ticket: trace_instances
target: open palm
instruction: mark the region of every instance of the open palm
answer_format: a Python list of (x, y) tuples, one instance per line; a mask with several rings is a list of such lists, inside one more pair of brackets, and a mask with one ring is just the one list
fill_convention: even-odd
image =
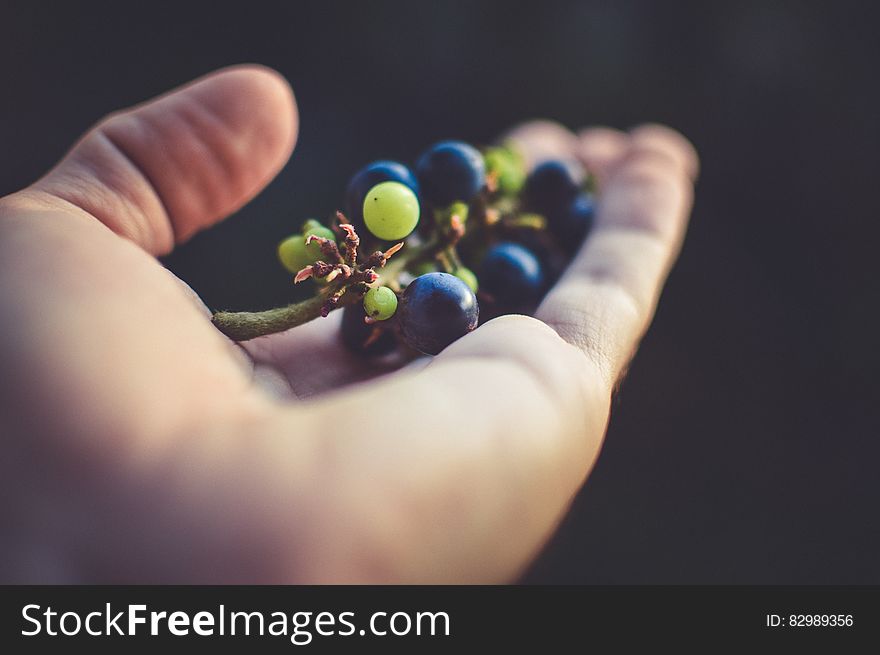
[(586, 130), (576, 137), (544, 124), (525, 126), (512, 135), (529, 155), (580, 156), (599, 176), (602, 192), (596, 228), (567, 272), (533, 317), (511, 316), (492, 320), (432, 358), (393, 372), (346, 356), (325, 320), (239, 345), (217, 333), (199, 299), (154, 258), (239, 208), (265, 185), (287, 161), (296, 139), (296, 108), (287, 83), (271, 70), (241, 66), (217, 73), (151, 103), (108, 117), (89, 133), (53, 171), (29, 188), (0, 200), (0, 431), (5, 455), (0, 459), (3, 581), (74, 582), (405, 582), (504, 581), (516, 576), (544, 543), (593, 465), (606, 428), (611, 392), (647, 326), (684, 232), (697, 160), (684, 138), (662, 127), (644, 127), (627, 134), (605, 129)]

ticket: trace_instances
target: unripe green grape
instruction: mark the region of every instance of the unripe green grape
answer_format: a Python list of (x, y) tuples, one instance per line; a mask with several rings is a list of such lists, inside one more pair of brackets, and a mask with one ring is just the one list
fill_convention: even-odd
[(289, 237), (279, 243), (277, 251), (278, 257), (283, 266), (292, 273), (296, 273), (303, 268), (312, 264), (316, 260), (310, 260), (310, 254), (305, 243), (305, 237), (301, 234), (297, 234)]
[(434, 211), (434, 221), (443, 229), (448, 229), (451, 223), (452, 216), (457, 216), (463, 225), (467, 222), (469, 211), (469, 207), (466, 203), (460, 202), (455, 202), (444, 208), (436, 208)]
[(522, 160), (516, 152), (508, 148), (502, 147), (488, 148), (484, 155), (485, 164), (488, 172), (493, 173), (497, 176), (498, 186), (501, 192), (508, 195), (516, 194), (521, 190), (526, 178), (526, 172)]
[(410, 234), (418, 224), (420, 212), (419, 201), (411, 189), (398, 182), (388, 181), (379, 184), (370, 189), (365, 198), (363, 206), (363, 214), (366, 225), (370, 232), (378, 238), (386, 241), (402, 239)]
[(377, 321), (383, 321), (392, 317), (397, 309), (398, 301), (397, 295), (389, 287), (382, 286), (369, 289), (365, 295), (363, 301), (364, 309), (368, 316)]
[(315, 229), (313, 228), (323, 227), (322, 223), (315, 219), (312, 218), (305, 220), (301, 227), (301, 230), (304, 235), (308, 234), (310, 230)]
[(448, 209), (448, 213), (450, 217), (454, 215), (458, 216), (462, 223), (466, 223), (468, 217), (469, 211), (469, 207), (466, 203), (460, 202), (454, 202)]
[(292, 273), (296, 273), (324, 257), (319, 243), (314, 241), (308, 244), (305, 243), (308, 236), (312, 235), (330, 239), (335, 241), (335, 236), (331, 230), (319, 224), (313, 226), (304, 234), (297, 234), (289, 237), (281, 242), (278, 247), (278, 257), (283, 266)]
[(466, 267), (462, 266), (457, 268), (453, 272), (453, 274), (467, 284), (467, 285), (475, 294), (478, 290), (478, 281), (477, 277), (473, 271)]
[[(317, 224), (313, 225), (305, 226), (304, 237), (313, 236), (324, 238), (336, 242), (336, 235), (331, 229), (316, 222), (313, 222)], [(318, 250), (320, 251), (320, 246), (318, 246)], [(314, 243), (310, 245), (318, 245)]]

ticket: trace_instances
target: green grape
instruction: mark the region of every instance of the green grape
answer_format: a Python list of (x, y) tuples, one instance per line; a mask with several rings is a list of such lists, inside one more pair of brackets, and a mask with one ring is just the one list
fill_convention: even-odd
[(469, 207), (466, 203), (460, 202), (454, 202), (448, 209), (448, 214), (450, 217), (454, 215), (458, 216), (462, 223), (466, 223), (468, 217), (469, 211)]
[(319, 227), (323, 227), (320, 221), (312, 218), (305, 220), (301, 227), (301, 230), (304, 235), (308, 233), (309, 230)]
[(487, 171), (496, 174), (500, 191), (507, 195), (513, 195), (520, 191), (526, 179), (526, 172), (522, 161), (517, 152), (505, 147), (491, 147), (483, 154)]
[(325, 238), (335, 241), (335, 234), (328, 228), (313, 220), (309, 220), (304, 224), (303, 228), (308, 228), (304, 234), (297, 234), (287, 238), (278, 245), (278, 257), (282, 264), (288, 271), (295, 273), (323, 258), (323, 254), (319, 243), (313, 242), (306, 245), (306, 238), (311, 235)]
[(367, 227), (371, 233), (380, 239), (388, 241), (401, 239), (409, 235), (415, 228), (419, 222), (420, 209), (418, 199), (411, 189), (398, 182), (388, 181), (372, 187), (365, 197), (363, 208), (364, 219)]
[(468, 287), (475, 293), (478, 291), (478, 281), (477, 277), (473, 271), (466, 267), (462, 266), (457, 268), (453, 272), (453, 274), (467, 284)]
[(469, 212), (469, 207), (466, 203), (460, 202), (455, 202), (444, 208), (436, 208), (434, 211), (434, 219), (437, 224), (443, 230), (448, 230), (451, 226), (451, 220), (453, 216), (457, 216), (462, 225), (466, 224)]
[(369, 289), (365, 295), (363, 301), (364, 308), (368, 316), (378, 321), (383, 321), (392, 317), (397, 309), (398, 301), (397, 295), (390, 288), (383, 286)]
[[(322, 225), (316, 221), (308, 221), (304, 226), (304, 237), (313, 236), (324, 238), (336, 242), (336, 235), (331, 229)], [(320, 250), (319, 245), (318, 248)]]
[(314, 262), (309, 259), (309, 253), (305, 244), (305, 237), (301, 234), (295, 234), (280, 242), (277, 252), (279, 260), (286, 269), (292, 273), (295, 273)]

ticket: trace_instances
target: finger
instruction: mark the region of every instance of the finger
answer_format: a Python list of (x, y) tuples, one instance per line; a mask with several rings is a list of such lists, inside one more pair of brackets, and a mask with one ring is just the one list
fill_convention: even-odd
[(168, 253), (173, 246), (235, 211), (262, 189), (287, 161), (296, 138), (297, 121), (295, 104), (289, 86), (278, 73), (258, 66), (241, 66), (217, 72), (145, 104), (109, 116), (94, 127), (49, 174), (33, 185), (26, 195), (66, 201), (97, 218), (115, 232), (133, 241), (152, 254)]
[(579, 132), (576, 154), (585, 167), (596, 179), (600, 188), (604, 185), (611, 170), (619, 161), (630, 145), (630, 136), (619, 130), (603, 127), (594, 127), (585, 129)]
[(632, 129), (631, 134), (634, 149), (646, 148), (657, 154), (662, 154), (670, 158), (678, 167), (682, 168), (691, 180), (695, 180), (699, 173), (699, 160), (695, 148), (684, 136), (668, 127), (655, 124), (645, 124)]
[(580, 348), (599, 364), (609, 385), (613, 385), (625, 367), (651, 319), (663, 284), (682, 241), (692, 200), (691, 170), (696, 170), (689, 153), (681, 144), (684, 138), (659, 131), (635, 132), (623, 159), (612, 168), (599, 202), (596, 224), (585, 245), (560, 281), (540, 306), (537, 316), (553, 327), (564, 339)]

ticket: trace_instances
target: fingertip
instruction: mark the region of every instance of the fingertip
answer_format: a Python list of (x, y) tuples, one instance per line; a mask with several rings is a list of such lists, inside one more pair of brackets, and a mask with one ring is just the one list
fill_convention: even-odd
[(286, 77), (277, 70), (261, 64), (241, 64), (218, 71), (216, 75), (228, 78), (230, 84), (234, 86), (232, 90), (237, 97), (251, 97), (253, 106), (248, 109), (257, 110), (260, 118), (272, 123), (281, 138), (279, 143), (292, 146), (298, 133), (299, 118), (298, 109), (293, 90)]
[(297, 139), (299, 123), (298, 109), (293, 91), (287, 79), (275, 69), (259, 64), (240, 64), (216, 71), (184, 88), (184, 92), (191, 90), (198, 95), (198, 99), (225, 123), (238, 133), (235, 137), (239, 143), (243, 158), (259, 163), (263, 174), (254, 177), (264, 177), (274, 175), (288, 160)]
[(646, 123), (633, 128), (630, 132), (633, 148), (654, 150), (668, 157), (684, 170), (691, 180), (695, 180), (699, 173), (700, 164), (696, 149), (690, 141), (678, 131), (663, 125), (652, 123)]
[(629, 138), (627, 134), (617, 129), (601, 126), (581, 129), (578, 133), (578, 156), (586, 168), (602, 183), (612, 168), (618, 163), (625, 153), (629, 144)]

